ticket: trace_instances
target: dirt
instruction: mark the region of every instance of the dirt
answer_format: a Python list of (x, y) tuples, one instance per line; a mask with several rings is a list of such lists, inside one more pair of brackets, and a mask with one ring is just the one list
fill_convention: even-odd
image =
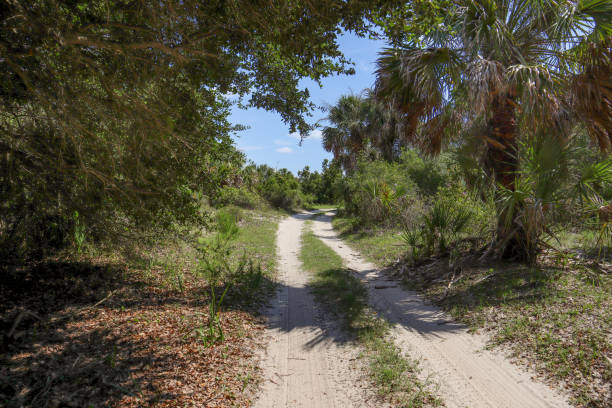
[(423, 369), (422, 376), (439, 384), (438, 393), (448, 407), (506, 407), (529, 408), (548, 407), (568, 407), (567, 397), (534, 378), (533, 374), (511, 363), (504, 355), (486, 349), (487, 339), (486, 335), (469, 333), (467, 327), (455, 322), (447, 315), (437, 308), (424, 302), (416, 293), (404, 290), (393, 282), (371, 263), (363, 261), (359, 255), (339, 239), (331, 224), (331, 213), (315, 218), (313, 230), (317, 237), (342, 256), (346, 265), (367, 285), (371, 305), (394, 325), (392, 332), (396, 343), (403, 351), (420, 360)]
[(339, 324), (317, 306), (308, 287), (309, 276), (304, 271), (298, 258), (300, 249), (300, 238), (304, 223), (313, 214), (307, 213), (288, 217), (279, 224), (277, 240), (278, 246), (280, 287), (277, 294), (266, 311), (268, 346), (262, 357), (263, 374), (265, 379), (259, 398), (255, 403), (255, 407), (267, 408), (282, 407), (383, 407), (366, 380), (357, 360), (359, 349), (347, 336), (338, 329)]
[(206, 325), (206, 303), (202, 293), (208, 288), (203, 281), (186, 274), (182, 293), (165, 288), (163, 272), (152, 269), (147, 276), (122, 264), (115, 266), (101, 257), (97, 264), (82, 262), (44, 262), (13, 275), (4, 275), (0, 285), (0, 407), (23, 407), (44, 408), (67, 407), (248, 407), (250, 394), (257, 384), (255, 351), (259, 346), (263, 331), (262, 323), (249, 312), (235, 308), (223, 311), (221, 320), (226, 337), (224, 342), (206, 346), (195, 330)]

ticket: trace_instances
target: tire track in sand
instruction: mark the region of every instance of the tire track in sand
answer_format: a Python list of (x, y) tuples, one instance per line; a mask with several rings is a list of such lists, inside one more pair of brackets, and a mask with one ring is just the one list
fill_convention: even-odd
[(436, 307), (426, 304), (413, 292), (406, 291), (383, 275), (373, 264), (363, 261), (357, 253), (344, 244), (331, 224), (331, 212), (314, 220), (313, 228), (314, 234), (340, 255), (348, 267), (367, 285), (370, 304), (394, 325), (393, 336), (396, 343), (402, 350), (419, 359), (423, 368), (423, 376), (430, 378), (439, 385), (438, 393), (449, 408), (558, 408), (569, 407), (567, 399), (542, 383), (533, 380), (530, 374), (509, 362), (502, 354), (484, 349), (488, 338), (484, 335), (470, 334), (465, 326), (457, 323)]
[(305, 407), (313, 408), (344, 407), (382, 407), (363, 379), (363, 375), (355, 360), (359, 351), (338, 328), (338, 324), (318, 308), (307, 286), (308, 274), (304, 272), (298, 257), (301, 245), (301, 234), (305, 220), (311, 217), (313, 213), (303, 213), (288, 217), (279, 224), (277, 239), (280, 287), (277, 294), (266, 311), (267, 325), (266, 334), (270, 340), (266, 352), (262, 356), (264, 381), (259, 397), (253, 405), (258, 408)]

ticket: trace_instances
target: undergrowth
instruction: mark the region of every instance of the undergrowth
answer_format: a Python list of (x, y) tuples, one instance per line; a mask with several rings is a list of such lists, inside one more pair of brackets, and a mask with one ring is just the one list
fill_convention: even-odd
[[(507, 347), (515, 358), (551, 380), (567, 387), (576, 406), (585, 407), (607, 407), (612, 401), (609, 384), (612, 379), (612, 365), (609, 359), (612, 348), (608, 328), (612, 326), (612, 283), (609, 273), (611, 265), (609, 260), (591, 260), (581, 257), (582, 251), (550, 252), (540, 257), (539, 265), (531, 267), (519, 263), (489, 262), (485, 265), (464, 264), (458, 269), (449, 267), (449, 257), (432, 258), (416, 268), (410, 260), (395, 270), (406, 287), (419, 292), (474, 330), (485, 330), (491, 334), (490, 347)], [(392, 265), (407, 248), (394, 245), (401, 243), (401, 237), (393, 230), (378, 229), (375, 236), (350, 227), (350, 219), (334, 219), (334, 227), (343, 233), (343, 238), (368, 259), (382, 267)], [(573, 243), (562, 239), (560, 247), (572, 247)], [(572, 235), (574, 241), (580, 239)]]
[(245, 256), (253, 263), (252, 273), (220, 277), (219, 290), (229, 287), (226, 297), (217, 311), (225, 340), (211, 344), (202, 328), (206, 328), (209, 321), (207, 294), (210, 289), (205, 281), (195, 277), (196, 251), (192, 242), (182, 236), (160, 239), (154, 244), (139, 242), (131, 247), (95, 248), (91, 246), (71, 258), (51, 259), (11, 270), (0, 283), (0, 405), (9, 407), (34, 406), (43, 408), (61, 406), (181, 407), (186, 405), (247, 406), (258, 382), (254, 351), (260, 341), (263, 324), (257, 317), (258, 303), (266, 301), (275, 271), (275, 240), (279, 211), (234, 211), (241, 231), (233, 245), (230, 261), (234, 266)]

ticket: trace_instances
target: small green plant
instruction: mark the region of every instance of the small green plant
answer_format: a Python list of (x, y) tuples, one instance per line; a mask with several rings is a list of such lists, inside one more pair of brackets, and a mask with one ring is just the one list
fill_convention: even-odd
[(402, 232), (401, 237), (405, 244), (410, 250), (409, 256), (411, 261), (415, 261), (421, 257), (421, 250), (422, 246), (421, 245), (420, 234), (418, 230), (414, 230), (407, 228)]
[(237, 267), (232, 269), (232, 276), (229, 277), (233, 284), (232, 293), (236, 295), (241, 301), (245, 302), (254, 301), (253, 296), (256, 295), (257, 291), (262, 285), (264, 278), (263, 272), (260, 263), (256, 264), (251, 260), (247, 260), (246, 253), (242, 258)]
[[(224, 340), (224, 335), (220, 319), (220, 311), (221, 305), (230, 286), (226, 285), (221, 293), (217, 293), (217, 288), (224, 277), (232, 275), (232, 268), (229, 261), (232, 250), (232, 243), (240, 233), (233, 214), (221, 211), (217, 215), (217, 232), (210, 237), (199, 237), (198, 242), (198, 272), (207, 282), (209, 286), (208, 309), (208, 326), (206, 332), (201, 329), (195, 331), (206, 344), (210, 345)], [(238, 268), (243, 268), (239, 264)]]
[(74, 223), (74, 228), (73, 235), (74, 241), (77, 251), (77, 253), (81, 254), (86, 238), (86, 231), (85, 227), (80, 220), (78, 211), (74, 211), (73, 215)]
[(410, 255), (413, 261), (429, 256), (435, 253), (446, 253), (452, 245), (459, 237), (461, 233), (465, 232), (468, 228), (473, 215), (471, 209), (467, 206), (458, 204), (446, 198), (438, 198), (430, 209), (423, 217), (423, 223), (421, 227), (417, 229), (413, 229), (409, 227), (405, 228), (402, 234), (402, 238), (411, 251)]
[(184, 292), (184, 261), (177, 261), (169, 257), (162, 261), (161, 266), (163, 270), (167, 282), (169, 286), (173, 287), (180, 292)]

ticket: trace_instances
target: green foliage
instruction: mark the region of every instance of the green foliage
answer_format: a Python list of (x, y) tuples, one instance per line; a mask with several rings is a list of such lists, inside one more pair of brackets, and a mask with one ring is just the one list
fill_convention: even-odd
[[(216, 197), (218, 188), (239, 172), (244, 160), (229, 137), (236, 128), (228, 122), (229, 105), (226, 94), (238, 94), (241, 104), (276, 111), (291, 128), (304, 134), (311, 129), (303, 117), (315, 106), (309, 101), (309, 91), (298, 86), (303, 76), (318, 81), (329, 75), (355, 72), (338, 48), (337, 31), (344, 28), (364, 36), (368, 31), (367, 14), (378, 5), (362, 0), (347, 3), (328, 0), (254, 3), (240, 0), (216, 1), (186, 0), (169, 4), (118, 1), (82, 2), (16, 0), (2, 3), (0, 31), (0, 248), (2, 259), (20, 259), (44, 256), (72, 242), (72, 214), (78, 210), (80, 222), (87, 226), (88, 240), (93, 242), (144, 229), (165, 230), (184, 222), (202, 222), (201, 197)], [(304, 199), (295, 194), (290, 198), (274, 197), (284, 207)]]
[(257, 299), (253, 298), (257, 295), (257, 291), (263, 286), (265, 276), (260, 263), (255, 263), (252, 259), (246, 260), (246, 256), (242, 258), (237, 267), (230, 271), (231, 274), (227, 276), (227, 280), (231, 283), (231, 296), (244, 304), (253, 304), (257, 302)]
[[(580, 135), (576, 135), (563, 146), (547, 135), (538, 135), (522, 142), (518, 153), (520, 158), (520, 168), (516, 175), (513, 190), (500, 185), (497, 200), (498, 213), (502, 215), (502, 220), (505, 224), (505, 229), (509, 231), (521, 231), (522, 239), (517, 243), (522, 247), (523, 259), (530, 263), (536, 262), (538, 254), (543, 247), (550, 247), (549, 238), (558, 239), (552, 228), (556, 220), (564, 220), (561, 214), (572, 211), (579, 214), (581, 224), (590, 224), (598, 229), (598, 211), (604, 202), (602, 195), (608, 195), (612, 185), (612, 163), (608, 157), (602, 161), (585, 160), (585, 147), (580, 144)], [(603, 234), (609, 233), (606, 225), (601, 230)], [(501, 238), (512, 239), (512, 232)]]
[(76, 247), (77, 253), (81, 253), (84, 244), (86, 239), (86, 231), (85, 227), (79, 219), (79, 215), (78, 211), (75, 211), (73, 216), (74, 220), (74, 230), (73, 234), (74, 238), (74, 243)]
[(321, 174), (316, 171), (311, 173), (309, 166), (305, 166), (302, 170), (298, 171), (298, 177), (302, 191), (306, 194), (317, 197), (318, 198), (319, 193), (322, 188), (322, 178)]
[(220, 295), (216, 292), (223, 277), (235, 274), (237, 270), (242, 270), (246, 262), (245, 258), (235, 269), (230, 265), (230, 256), (232, 252), (232, 242), (237, 238), (239, 231), (236, 220), (232, 214), (222, 211), (218, 211), (216, 221), (216, 233), (209, 237), (199, 237), (198, 242), (198, 269), (197, 273), (207, 281), (209, 287), (208, 306), (208, 329), (203, 339), (207, 345), (224, 341), (224, 335), (220, 319), (220, 307), (230, 286), (226, 285)]
[[(8, 113), (0, 119), (4, 123), (0, 136), (1, 195), (3, 203), (0, 247), (8, 259), (38, 257), (63, 247), (72, 241), (72, 216), (77, 210), (80, 223), (87, 226), (90, 242), (144, 229), (167, 229), (175, 223), (201, 222), (200, 201), (203, 194), (212, 195), (224, 179), (241, 166), (242, 156), (231, 144), (227, 104), (213, 102), (211, 91), (192, 91), (182, 77), (150, 83), (142, 97), (147, 107), (164, 108), (156, 114), (156, 120), (173, 127), (165, 129), (155, 129), (155, 123), (134, 119), (129, 111), (112, 112), (111, 108), (103, 112), (96, 112), (93, 105), (81, 101), (72, 108), (88, 122), (65, 124), (66, 129), (55, 129), (56, 121), (49, 125), (36, 117), (44, 112), (40, 109), (28, 116), (27, 108), (24, 118), (16, 122)], [(61, 106), (68, 106), (73, 102), (63, 101)], [(84, 87), (90, 83), (86, 81), (77, 85)], [(98, 90), (87, 90), (95, 95)], [(33, 155), (41, 160), (32, 161)]]
[(574, 187), (580, 198), (586, 200), (592, 200), (596, 197), (599, 197), (603, 200), (608, 200), (612, 199), (612, 156), (609, 156), (605, 159), (600, 161), (596, 161), (583, 167), (578, 180)]
[[(501, 188), (497, 199), (508, 201), (515, 187), (515, 174), (523, 170), (518, 152), (520, 143), (541, 133), (547, 133), (554, 142), (548, 145), (558, 151), (576, 131), (585, 130), (602, 151), (612, 150), (612, 106), (610, 100), (612, 9), (608, 1), (519, 1), (515, 2), (459, 0), (455, 1), (412, 2), (396, 9), (381, 24), (392, 40), (393, 47), (383, 51), (380, 56), (374, 93), (379, 102), (387, 104), (397, 118), (402, 138), (430, 153), (436, 153), (451, 144), (473, 154), (471, 170), (478, 165), (483, 171), (470, 171), (473, 181), (480, 180), (482, 173)], [(508, 258), (534, 259), (537, 245), (522, 246), (521, 242), (531, 242), (527, 229), (508, 225), (508, 210), (499, 211), (497, 243), (506, 247), (499, 254)], [(541, 223), (540, 209), (534, 207), (524, 214), (525, 222)], [(546, 185), (532, 179), (520, 188), (547, 189)], [(540, 156), (534, 162), (547, 159), (547, 154), (537, 151)], [(546, 191), (534, 191), (535, 196), (546, 195)]]
[(307, 195), (302, 192), (299, 181), (291, 172), (286, 169), (275, 170), (265, 165), (257, 167), (259, 175), (259, 182), (257, 186), (259, 193), (275, 207), (289, 210), (306, 207), (313, 203), (313, 197)]
[(397, 45), (409, 42), (417, 42), (421, 40), (424, 35), (428, 35), (443, 23), (447, 14), (454, 12), (453, 7), (453, 2), (450, 0), (414, 0), (409, 2), (403, 2), (399, 4), (390, 4), (383, 7), (373, 13), (373, 20), (382, 30), (392, 44)]
[(416, 196), (416, 186), (412, 180), (401, 173), (400, 166), (396, 163), (390, 163), (379, 160), (372, 161), (364, 158), (358, 162), (356, 169), (346, 178), (344, 194), (345, 211), (350, 214), (356, 214), (366, 223), (392, 221), (399, 219), (403, 206)]
[[(406, 139), (402, 137), (400, 123), (398, 116), (394, 110), (390, 109), (387, 103), (378, 101), (374, 96), (342, 95), (336, 104), (328, 108), (328, 114), (326, 121), (330, 124), (322, 129), (322, 143), (325, 150), (333, 153), (335, 162), (339, 163), (346, 172), (350, 173), (355, 169), (358, 159), (365, 154), (373, 158), (381, 158), (388, 161), (396, 159), (402, 148), (406, 146)], [(372, 92), (366, 89), (364, 93), (369, 94)]]
[(344, 187), (344, 195), (345, 211), (361, 218), (363, 222), (368, 223), (374, 222), (401, 225), (413, 225), (420, 218), (428, 204), (429, 198), (442, 186), (449, 181), (448, 172), (443, 161), (439, 159), (424, 159), (420, 157), (412, 150), (404, 150), (396, 161), (390, 162), (383, 160), (371, 160), (364, 156), (359, 160), (354, 171), (345, 178)]
[(483, 203), (466, 190), (463, 184), (455, 184), (442, 189), (438, 192), (432, 205), (422, 217), (421, 224), (416, 227), (405, 228), (402, 237), (405, 243), (411, 250), (411, 257), (413, 261), (435, 254), (444, 254), (457, 245), (458, 239), (471, 233), (475, 239), (483, 242), (492, 229), (493, 213), (493, 208)]
[(420, 193), (425, 196), (434, 195), (438, 190), (442, 186), (447, 182), (449, 176), (448, 173), (447, 164), (443, 162), (447, 157), (439, 158), (423, 158), (419, 156), (415, 150), (409, 149), (404, 149), (398, 160), (402, 169), (416, 184)]
[(322, 169), (321, 173), (317, 172), (311, 172), (309, 166), (298, 172), (298, 177), (300, 182), (301, 190), (308, 196), (313, 197), (315, 203), (324, 204), (330, 204), (337, 203), (340, 199), (340, 194), (342, 178), (342, 171), (339, 161), (334, 161), (330, 162), (324, 158), (322, 165)]
[(220, 189), (213, 201), (214, 205), (219, 207), (233, 205), (244, 208), (251, 209), (256, 208), (261, 201), (261, 198), (255, 193), (244, 187), (225, 186)]

